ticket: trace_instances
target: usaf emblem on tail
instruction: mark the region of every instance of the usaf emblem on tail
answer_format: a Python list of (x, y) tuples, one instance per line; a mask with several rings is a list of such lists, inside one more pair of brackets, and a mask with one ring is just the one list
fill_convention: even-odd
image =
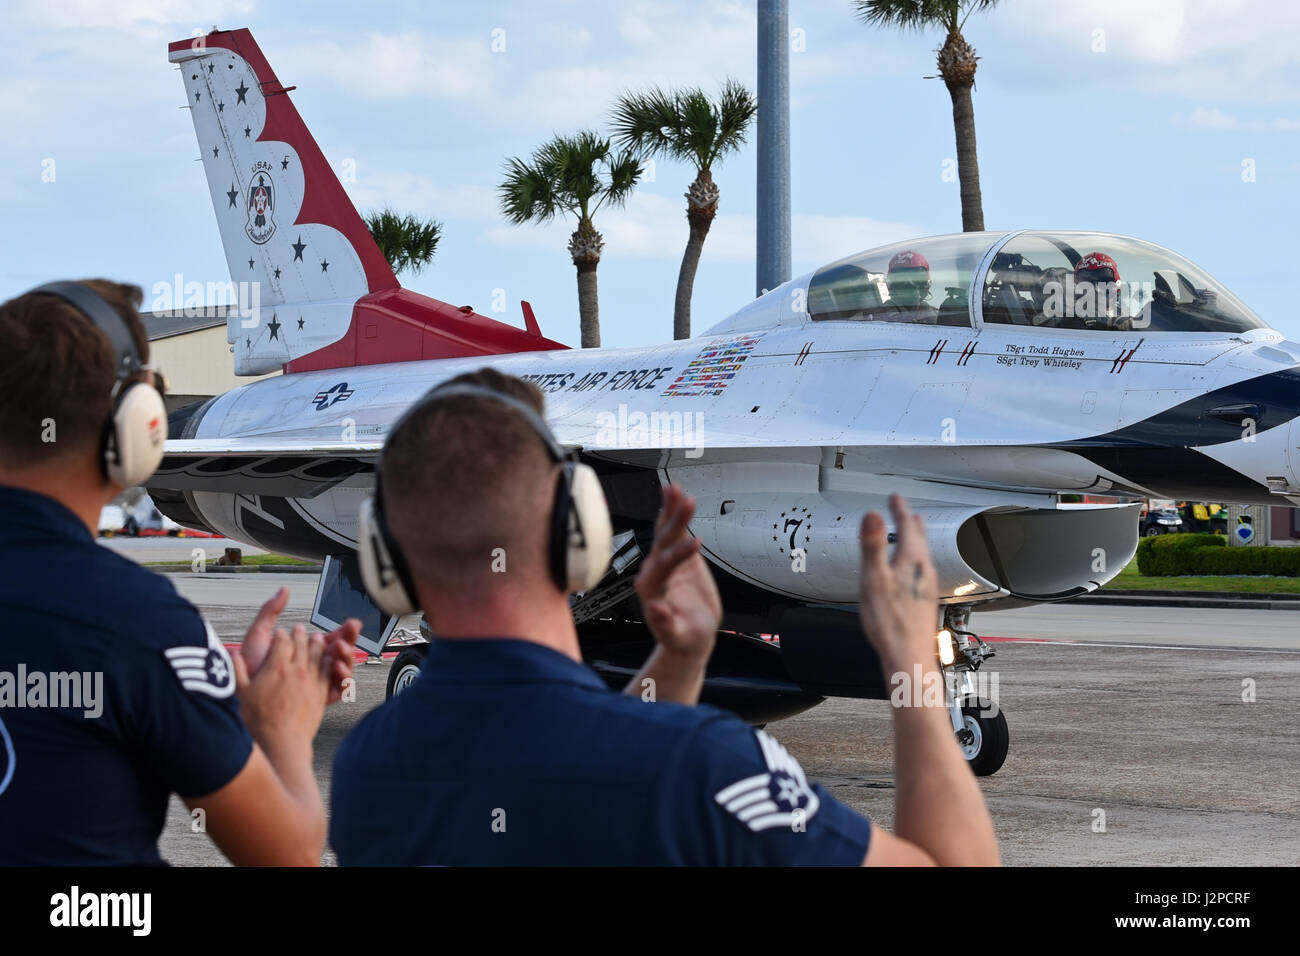
[(269, 172), (270, 166), (264, 162), (260, 162), (254, 166), (252, 181), (249, 186), (246, 206), (248, 218), (244, 231), (254, 243), (263, 244), (269, 240), (276, 230), (273, 217), (274, 205), (274, 186)]

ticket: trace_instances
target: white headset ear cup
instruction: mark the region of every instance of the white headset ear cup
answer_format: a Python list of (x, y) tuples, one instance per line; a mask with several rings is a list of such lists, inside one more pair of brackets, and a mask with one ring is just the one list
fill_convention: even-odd
[(168, 431), (167, 414), (162, 396), (151, 384), (136, 382), (125, 386), (125, 390), (116, 404), (112, 419), (111, 448), (105, 448), (105, 474), (112, 483), (125, 487), (133, 487), (144, 483), (154, 472), (163, 458)]
[(375, 504), (373, 497), (367, 497), (361, 504), (358, 514), (358, 557), (363, 584), (376, 605), (388, 615), (402, 616), (415, 612), (413, 596), (409, 595), (394, 564), (393, 559), (379, 526), (379, 521), (374, 512)]
[(570, 535), (566, 557), (568, 587), (571, 592), (588, 590), (599, 582), (610, 565), (613, 534), (609, 510), (598, 476), (589, 465), (579, 463), (574, 466), (571, 484), (571, 509), (580, 533)]

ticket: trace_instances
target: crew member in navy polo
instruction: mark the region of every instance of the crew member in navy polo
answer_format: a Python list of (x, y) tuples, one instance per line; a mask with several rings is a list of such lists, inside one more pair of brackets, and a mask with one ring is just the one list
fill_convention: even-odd
[(262, 607), (234, 660), (195, 608), (178, 595), (171, 582), (96, 543), (101, 508), (125, 490), (148, 480), (165, 452), (166, 412), (139, 311), (140, 288), (101, 280), (49, 283), (0, 304), (0, 375), (8, 391), (0, 409), (0, 704), (0, 865), (160, 864), (158, 845), (171, 793), (177, 793), (194, 813), (184, 832), (205, 832), (234, 863), (318, 864), (324, 844), (326, 817), (311, 763), (312, 741), (328, 700), (351, 672), (358, 622), (350, 621), (329, 636), (272, 630), (289, 597), (284, 588)]
[[(437, 386), (405, 413), (385, 439), (375, 497), (362, 508), (359, 545), (365, 586), (391, 614), (421, 609), (434, 636), (417, 680), (360, 721), (338, 747), (332, 781), (331, 841), (343, 865), (716, 865), (739, 864), (883, 865), (997, 862), (996, 840), (978, 785), (957, 746), (946, 707), (896, 707), (898, 835), (877, 828), (808, 779), (798, 763), (772, 736), (698, 700), (723, 611), (718, 591), (689, 526), (695, 502), (675, 485), (665, 485), (651, 548), (642, 561), (634, 589), (655, 649), (621, 694), (612, 690), (583, 662), (568, 594), (592, 588), (608, 563), (587, 564), (594, 539), (608, 555), (610, 525), (603, 495), (582, 492), (583, 465), (569, 461), (542, 419), (543, 397), (536, 387), (486, 367)], [(938, 585), (921, 526), (897, 495), (891, 502), (899, 539), (891, 559), (880, 514), (863, 519), (862, 611), (864, 628), (890, 671), (939, 677), (934, 621)]]
[(361, 722), (344, 740), (335, 760), (330, 839), (343, 865), (633, 864), (821, 864), (857, 866), (864, 860), (872, 831), (867, 821), (806, 780), (802, 768), (775, 739), (715, 707), (644, 701), (638, 696), (613, 692), (585, 664), (529, 640), (479, 638), (435, 639), (417, 680)]
[[(38, 493), (0, 485), (0, 604), (7, 624), (0, 645), (0, 717), (5, 755), (0, 777), (0, 863), (34, 865), (162, 863), (156, 843), (164, 823), (169, 794), (198, 798), (221, 789), (246, 766), (254, 742), (240, 716), (231, 656), (194, 608), (162, 577), (96, 543), (88, 528), (62, 504)], [(71, 674), (76, 695), (57, 700), (52, 674)], [(44, 701), (36, 695), (36, 674), (45, 686)]]

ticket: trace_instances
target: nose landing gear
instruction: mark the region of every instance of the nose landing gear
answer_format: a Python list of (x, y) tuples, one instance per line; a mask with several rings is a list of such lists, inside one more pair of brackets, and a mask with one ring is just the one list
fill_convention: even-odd
[(940, 659), (945, 680), (948, 705), (956, 739), (973, 772), (979, 777), (994, 774), (1004, 763), (1009, 747), (1009, 733), (1006, 719), (997, 702), (997, 680), (976, 680), (976, 673), (987, 658), (994, 655), (994, 649), (968, 629), (969, 606), (944, 606), (942, 610), (942, 628), (939, 633)]

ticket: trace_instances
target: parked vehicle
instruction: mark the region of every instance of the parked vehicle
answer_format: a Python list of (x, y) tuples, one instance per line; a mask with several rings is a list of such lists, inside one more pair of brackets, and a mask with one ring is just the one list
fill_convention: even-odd
[(160, 535), (179, 536), (183, 528), (176, 522), (162, 514), (148, 495), (143, 495), (134, 508), (125, 515), (124, 529), (126, 533), (135, 536), (151, 536)]
[(1168, 500), (1151, 500), (1140, 519), (1139, 532), (1140, 536), (1149, 537), (1169, 533), (1181, 533), (1184, 529), (1182, 520), (1175, 502)]
[(119, 506), (110, 504), (102, 507), (98, 523), (98, 532), (100, 536), (109, 537), (123, 532), (126, 522), (126, 516), (123, 509)]
[(1215, 503), (1204, 503), (1186, 502), (1181, 510), (1184, 529), (1189, 532), (1227, 534), (1227, 513), (1224, 505)]

